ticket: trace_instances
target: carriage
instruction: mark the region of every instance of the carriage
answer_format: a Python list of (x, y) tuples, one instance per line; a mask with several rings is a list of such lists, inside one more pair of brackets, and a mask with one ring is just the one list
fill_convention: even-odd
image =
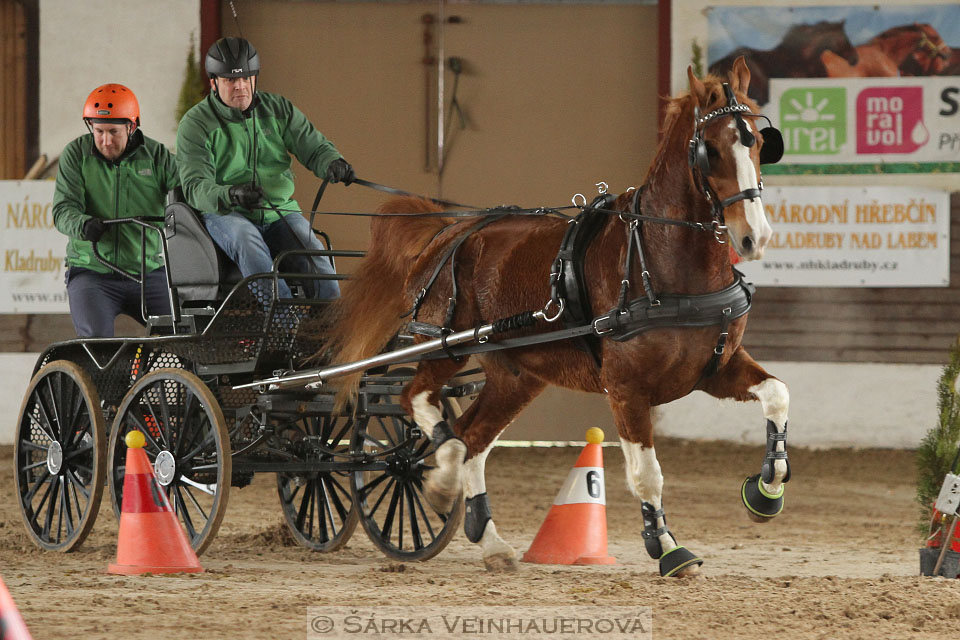
[[(322, 316), (328, 302), (306, 296), (312, 279), (344, 276), (282, 273), (285, 254), (277, 257), (273, 272), (243, 278), (210, 238), (197, 214), (182, 201), (166, 206), (162, 231), (141, 217), (115, 222), (141, 226), (141, 234), (161, 232), (173, 314), (147, 318), (146, 337), (75, 339), (50, 345), (39, 357), (20, 410), (15, 443), (16, 489), (20, 510), (31, 539), (43, 549), (69, 551), (78, 548), (93, 527), (105, 488), (119, 518), (125, 462), (124, 436), (133, 429), (145, 433), (147, 456), (195, 550), (201, 554), (214, 539), (226, 510), (230, 489), (248, 485), (256, 473), (275, 473), (280, 507), (294, 539), (306, 548), (327, 552), (343, 547), (360, 522), (377, 547), (393, 559), (426, 559), (441, 551), (456, 530), (462, 507), (440, 515), (422, 503), (421, 476), (431, 463), (432, 446), (395, 402), (401, 388), (413, 376), (410, 368), (375, 368), (365, 375), (354, 403), (335, 407), (335, 388), (274, 390), (263, 394), (242, 384), (290, 369), (322, 350)], [(482, 382), (472, 371), (443, 389), (444, 407), (454, 416), (460, 411), (456, 398), (476, 393)], [(292, 299), (277, 298), (277, 278), (298, 282)], [(326, 237), (327, 251), (316, 253), (336, 258), (361, 256), (361, 252), (332, 250)]]
[[(760, 401), (765, 421), (766, 449), (760, 473), (745, 478), (737, 495), (753, 521), (768, 522), (780, 513), (790, 471), (786, 449), (788, 388), (754, 361), (741, 344), (754, 289), (731, 266), (730, 249), (746, 260), (760, 258), (772, 232), (761, 202), (760, 165), (778, 161), (784, 150), (778, 130), (756, 124), (764, 118), (747, 96), (751, 73), (741, 56), (725, 81), (711, 76), (702, 81), (688, 68), (690, 91), (670, 101), (656, 158), (642, 188), (576, 200), (577, 218), (546, 216), (555, 209), (499, 209), (454, 216), (424, 198), (398, 197), (384, 204), (371, 224), (371, 246), (330, 316), (321, 313), (328, 303), (306, 295), (277, 299), (277, 278), (301, 279), (304, 292), (313, 276), (283, 273), (279, 259), (271, 272), (232, 282), (194, 213), (183, 203), (168, 206), (164, 229), (173, 316), (155, 320), (147, 339), (75, 340), (51, 346), (41, 357), (22, 408), (15, 449), (19, 503), (33, 540), (46, 548), (69, 550), (81, 542), (93, 523), (105, 477), (115, 513), (122, 497), (122, 438), (133, 428), (142, 431), (156, 472), (198, 552), (206, 548), (220, 523), (229, 488), (246, 485), (257, 471), (275, 472), (284, 517), (299, 543), (322, 552), (341, 547), (360, 521), (379, 549), (397, 559), (423, 560), (442, 550), (462, 517), (467, 539), (480, 546), (488, 570), (516, 570), (517, 554), (497, 533), (485, 487), (485, 460), (500, 433), (548, 383), (607, 396), (626, 460), (628, 489), (640, 500), (643, 544), (664, 577), (695, 574), (703, 560), (677, 542), (666, 521), (662, 500), (663, 478), (654, 448), (655, 407), (699, 390), (720, 398)], [(457, 398), (477, 396), (461, 416)]]

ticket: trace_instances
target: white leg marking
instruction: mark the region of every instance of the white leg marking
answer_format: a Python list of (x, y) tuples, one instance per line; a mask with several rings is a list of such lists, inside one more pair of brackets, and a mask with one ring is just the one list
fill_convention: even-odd
[[(496, 440), (496, 438), (486, 449), (466, 462), (464, 467), (465, 498), (471, 498), (485, 492), (485, 462)], [(511, 562), (515, 561), (517, 552), (499, 536), (492, 517), (486, 524), (481, 538), (478, 543), (481, 547), (483, 559), (499, 556)]]
[[(783, 433), (787, 423), (789, 404), (789, 392), (787, 386), (782, 382), (774, 378), (769, 378), (747, 390), (761, 401), (764, 417), (773, 422), (778, 432)], [(787, 471), (787, 463), (783, 460), (776, 460), (774, 464), (775, 474), (772, 484), (763, 483), (766, 490), (774, 494), (778, 492), (783, 479)], [(776, 451), (785, 451), (785, 446), (782, 441), (776, 444)]]
[[(662, 509), (662, 496), (663, 478), (660, 466), (655, 453), (655, 448), (644, 448), (638, 443), (631, 443), (621, 438), (621, 447), (625, 456), (627, 481), (628, 488), (634, 496), (653, 505), (655, 509)], [(665, 553), (678, 545), (671, 534), (667, 533), (659, 537), (662, 549)], [(657, 519), (657, 527), (665, 526), (663, 517)]]
[[(753, 255), (744, 257), (748, 259), (758, 259), (762, 257), (763, 250), (772, 235), (772, 231), (763, 209), (760, 197), (750, 200), (741, 201), (744, 207), (746, 220), (752, 232), (756, 248)], [(738, 133), (732, 149), (737, 170), (738, 187), (742, 191), (758, 188), (759, 182), (756, 168), (749, 154), (750, 148), (742, 144)], [(730, 128), (737, 129), (736, 118), (732, 118), (728, 124)]]
[(424, 391), (414, 397), (411, 402), (414, 414), (413, 417), (418, 426), (424, 431), (428, 438), (432, 439), (434, 425), (442, 420), (442, 414), (437, 407), (429, 403), (428, 399), (431, 392)]
[[(425, 493), (428, 501), (442, 512), (451, 507), (462, 485), (463, 462), (466, 456), (466, 446), (460, 439), (452, 438), (440, 444), (434, 455), (436, 466), (425, 475)], [(424, 391), (414, 397), (411, 402), (415, 422), (425, 433), (429, 439), (433, 440), (433, 427), (443, 419), (440, 409), (428, 402), (429, 392)]]

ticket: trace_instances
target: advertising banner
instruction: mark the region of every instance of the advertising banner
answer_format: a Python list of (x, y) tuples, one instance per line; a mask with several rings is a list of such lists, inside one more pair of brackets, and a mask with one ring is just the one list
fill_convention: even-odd
[(68, 313), (69, 309), (64, 281), (65, 257), (67, 238), (53, 227), (52, 204), (55, 181), (40, 180), (35, 181), (0, 181), (0, 210), (3, 216), (3, 232), (0, 236), (0, 250), (3, 256), (3, 269), (0, 273), (0, 313)]
[(889, 187), (767, 187), (763, 193), (764, 208), (774, 232), (762, 260), (736, 264), (748, 280), (762, 286), (877, 287), (944, 287), (949, 285), (950, 217), (949, 192), (933, 189)]
[(744, 56), (751, 71), (749, 95), (784, 133), (786, 151), (781, 164), (767, 168), (767, 173), (891, 173), (960, 172), (960, 5), (887, 4), (874, 6), (710, 7), (709, 17), (708, 71), (723, 76), (737, 57)]

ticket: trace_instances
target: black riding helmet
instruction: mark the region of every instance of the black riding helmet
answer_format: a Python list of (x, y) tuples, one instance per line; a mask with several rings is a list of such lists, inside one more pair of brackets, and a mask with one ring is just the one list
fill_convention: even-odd
[(255, 48), (246, 39), (233, 37), (220, 38), (208, 50), (205, 60), (205, 70), (210, 78), (220, 77), (231, 78), (254, 76), (259, 75), (260, 65), (259, 56)]

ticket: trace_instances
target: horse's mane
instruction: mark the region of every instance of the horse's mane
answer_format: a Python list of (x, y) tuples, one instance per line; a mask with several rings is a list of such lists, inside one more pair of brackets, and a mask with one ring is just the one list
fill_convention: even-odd
[(846, 39), (845, 28), (845, 21), (833, 22), (825, 21), (821, 21), (813, 24), (807, 23), (795, 24), (791, 26), (784, 36), (779, 46), (794, 49), (799, 49), (807, 47), (811, 38), (820, 33), (836, 32), (842, 35)]
[[(678, 147), (686, 149), (686, 145), (681, 145), (677, 138), (689, 139), (692, 130), (691, 125), (693, 120), (692, 103), (689, 91), (685, 91), (669, 99), (660, 131), (660, 138), (656, 152), (655, 161), (651, 166), (644, 182), (650, 184), (660, 172), (669, 152), (673, 149)], [(707, 91), (708, 101), (703, 114), (717, 107), (725, 99), (722, 87), (724, 80), (717, 76), (708, 73), (702, 80)]]

